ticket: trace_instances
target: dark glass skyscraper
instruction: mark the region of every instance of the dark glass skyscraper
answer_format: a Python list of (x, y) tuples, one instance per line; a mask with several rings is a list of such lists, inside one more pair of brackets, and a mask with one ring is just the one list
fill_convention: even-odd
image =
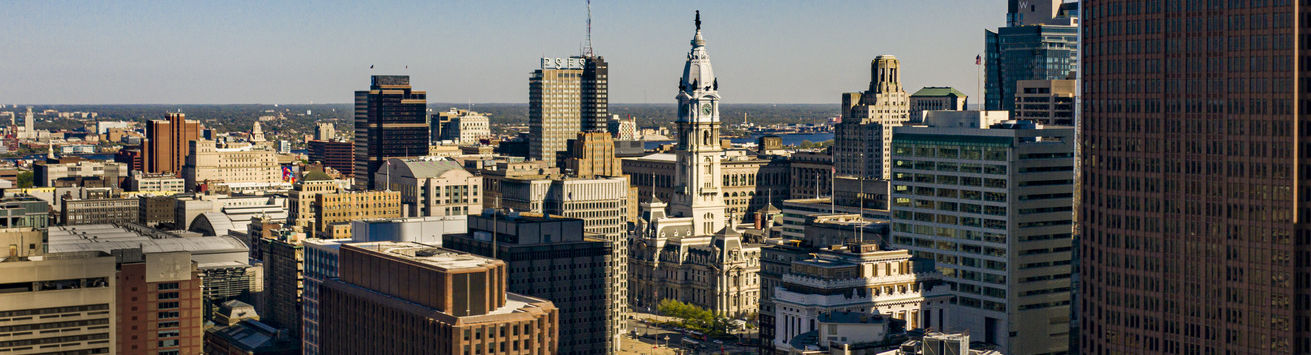
[(1298, 20), (1311, 17), (1308, 7), (1289, 0), (1249, 1), (1174, 1), (1088, 0), (1083, 2), (1080, 137), (1083, 173), (1081, 194), (1080, 347), (1085, 354), (1155, 353), (1184, 354), (1311, 354), (1311, 217), (1311, 158), (1311, 102), (1302, 95), (1311, 79), (1308, 35), (1299, 29)]
[(354, 154), (354, 188), (359, 189), (374, 189), (374, 176), (383, 162), (389, 158), (423, 156), (428, 154), (429, 129), (426, 116), (426, 92), (412, 90), (409, 76), (397, 75), (373, 75), (369, 91), (355, 91)]
[[(1036, 14), (1029, 14), (1026, 21), (1011, 20), (1012, 25), (999, 28), (997, 32), (985, 31), (986, 76), (985, 81), (985, 108), (989, 110), (1013, 110), (1017, 80), (1051, 80), (1072, 79), (1078, 69), (1078, 52), (1077, 3), (1053, 6), (1057, 11), (1045, 21)], [(1012, 4), (1008, 18), (1017, 18), (1016, 5)]]
[(597, 56), (586, 57), (583, 67), (583, 75), (581, 79), (581, 102), (582, 130), (589, 132), (607, 132), (609, 118), (608, 103), (608, 66), (603, 57)]

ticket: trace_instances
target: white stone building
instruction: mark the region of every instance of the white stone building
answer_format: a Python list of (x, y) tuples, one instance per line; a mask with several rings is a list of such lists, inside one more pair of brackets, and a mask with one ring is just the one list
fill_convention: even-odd
[(669, 205), (654, 198), (642, 205), (642, 216), (634, 231), (630, 262), (630, 302), (636, 309), (654, 310), (662, 299), (673, 299), (699, 306), (725, 316), (745, 316), (758, 311), (759, 292), (760, 246), (744, 242), (741, 234), (733, 228), (726, 210), (722, 161), (725, 153), (721, 145), (718, 86), (701, 31), (698, 13), (697, 28), (684, 69), (677, 98), (679, 103), (677, 124), (680, 138), (675, 149), (676, 171), (674, 189)]
[(782, 275), (781, 283), (772, 290), (776, 313), (774, 347), (785, 348), (796, 337), (819, 330), (819, 323), (822, 316), (836, 312), (847, 312), (885, 315), (905, 322), (905, 329), (941, 327), (949, 322), (950, 316), (944, 312), (950, 307), (951, 295), (945, 284), (939, 284), (940, 275), (929, 262), (912, 260), (910, 252), (903, 250), (880, 250), (876, 244), (852, 244), (825, 249), (810, 258), (792, 262), (790, 271)]
[(947, 125), (940, 127), (898, 127), (894, 134), (891, 245), (910, 250), (916, 257), (934, 260), (957, 300), (952, 309), (953, 325), (968, 330), (974, 339), (999, 346), (1002, 352), (1019, 354), (1062, 353), (1068, 350), (1073, 240), (1074, 129), (1070, 127), (1041, 127), (1029, 121), (1010, 121), (973, 129), (965, 125)]

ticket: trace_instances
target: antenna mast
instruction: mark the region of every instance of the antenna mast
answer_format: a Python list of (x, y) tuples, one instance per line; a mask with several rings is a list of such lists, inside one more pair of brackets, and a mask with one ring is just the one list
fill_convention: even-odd
[(591, 38), (591, 21), (590, 0), (587, 0), (587, 10), (586, 31), (587, 29), (586, 38), (586, 44), (584, 50), (584, 57), (593, 57), (592, 43)]

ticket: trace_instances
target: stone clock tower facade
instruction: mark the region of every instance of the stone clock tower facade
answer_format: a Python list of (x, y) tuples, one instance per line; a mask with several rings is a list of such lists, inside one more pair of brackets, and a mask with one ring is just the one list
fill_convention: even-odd
[(717, 83), (700, 29), (700, 20), (698, 12), (696, 33), (691, 43), (692, 48), (687, 57), (676, 98), (679, 102), (677, 125), (679, 141), (676, 151), (677, 160), (676, 191), (669, 206), (672, 217), (693, 217), (693, 235), (711, 235), (724, 229), (726, 224), (725, 205), (722, 194), (721, 158), (724, 152), (720, 142), (719, 96), (717, 92)]

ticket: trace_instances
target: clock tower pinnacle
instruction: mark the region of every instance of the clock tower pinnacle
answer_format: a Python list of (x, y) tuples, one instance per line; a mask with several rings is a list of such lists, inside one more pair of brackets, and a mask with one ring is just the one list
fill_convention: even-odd
[(680, 187), (670, 204), (670, 212), (673, 216), (694, 218), (694, 235), (710, 235), (723, 230), (726, 224), (725, 207), (722, 195), (722, 173), (720, 161), (722, 157), (723, 148), (720, 142), (719, 97), (717, 79), (713, 72), (701, 29), (699, 10), (696, 16), (696, 30), (684, 68), (676, 98), (679, 103), (677, 125), (678, 133), (676, 186)]

